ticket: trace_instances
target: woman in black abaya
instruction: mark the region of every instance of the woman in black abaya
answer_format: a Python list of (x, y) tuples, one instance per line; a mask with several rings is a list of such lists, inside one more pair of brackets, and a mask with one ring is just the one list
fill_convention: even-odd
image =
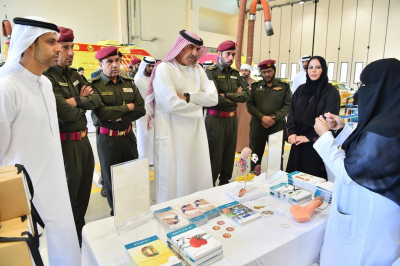
[(310, 59), (307, 66), (306, 83), (298, 87), (293, 96), (287, 122), (288, 142), (292, 145), (286, 170), (286, 172), (300, 171), (312, 175), (327, 179), (327, 173), (322, 159), (314, 149), (313, 145), (319, 136), (314, 129), (315, 118), (328, 112), (338, 115), (340, 108), (340, 97), (339, 93), (335, 87), (328, 83), (327, 68), (325, 59), (319, 56), (315, 56)]

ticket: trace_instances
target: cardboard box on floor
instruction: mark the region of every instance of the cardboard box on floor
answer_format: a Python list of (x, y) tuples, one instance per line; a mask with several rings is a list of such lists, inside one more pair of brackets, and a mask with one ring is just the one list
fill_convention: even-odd
[(23, 172), (17, 174), (17, 168), (12, 166), (5, 166), (0, 168), (0, 221), (8, 220), (26, 215), (30, 215), (31, 211), (30, 202), (30, 196), (29, 192)]
[[(1, 265), (13, 266), (17, 266), (26, 265), (26, 266), (35, 265), (32, 258), (28, 245), (25, 241), (14, 242), (0, 243), (0, 259)], [(27, 231), (34, 235), (29, 216), (21, 217), (1, 222), (0, 237), (14, 238), (15, 237), (19, 238), (22, 237), (26, 238), (26, 235), (22, 236), (21, 237), (21, 233)]]

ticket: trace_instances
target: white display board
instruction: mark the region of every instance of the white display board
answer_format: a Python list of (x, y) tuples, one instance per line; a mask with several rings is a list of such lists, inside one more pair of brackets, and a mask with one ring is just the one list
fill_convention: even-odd
[(270, 135), (269, 134), (268, 147), (268, 155), (267, 166), (267, 170), (266, 174), (267, 178), (271, 177), (271, 176), (280, 171), (281, 166), (282, 154), (283, 134), (283, 130), (282, 130)]
[(142, 158), (140, 159), (134, 160), (111, 166), (112, 180), (114, 215), (115, 226), (119, 234), (124, 231), (128, 231), (146, 222), (151, 218), (150, 207), (150, 188), (149, 175), (148, 158)]

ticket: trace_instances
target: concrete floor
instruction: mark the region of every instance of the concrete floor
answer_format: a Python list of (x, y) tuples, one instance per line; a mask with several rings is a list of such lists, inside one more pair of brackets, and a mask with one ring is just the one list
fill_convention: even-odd
[[(89, 133), (88, 136), (94, 153), (96, 168), (94, 172), (93, 179), (92, 191), (88, 209), (85, 216), (86, 223), (109, 217), (110, 217), (110, 209), (107, 202), (106, 198), (102, 197), (100, 193), (101, 187), (97, 182), (99, 178), (99, 160), (97, 150), (95, 133)], [(150, 166), (150, 192), (152, 204), (155, 204), (155, 193), (154, 168)], [(285, 170), (290, 150), (290, 145), (286, 143), (285, 148), (284, 155), (284, 159), (283, 164)], [(244, 175), (240, 173), (237, 173), (236, 165), (234, 166), (231, 182), (238, 176)], [(262, 163), (263, 167), (264, 172), (267, 159), (266, 152), (263, 157)], [(238, 154), (237, 157), (241, 157)]]

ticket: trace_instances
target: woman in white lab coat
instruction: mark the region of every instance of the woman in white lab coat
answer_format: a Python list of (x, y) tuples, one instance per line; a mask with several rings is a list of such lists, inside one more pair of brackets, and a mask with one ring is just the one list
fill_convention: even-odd
[[(391, 265), (400, 255), (400, 125), (399, 121), (400, 113), (400, 62), (396, 59), (382, 59), (369, 64), (362, 73), (360, 78), (363, 84), (359, 91), (359, 123), (355, 132), (338, 117), (329, 113), (325, 114), (326, 120), (322, 116), (316, 118), (315, 129), (320, 137), (314, 145), (315, 149), (336, 177), (331, 207), (323, 244), (320, 256), (320, 266), (341, 265)], [(343, 130), (335, 140), (329, 129)]]

